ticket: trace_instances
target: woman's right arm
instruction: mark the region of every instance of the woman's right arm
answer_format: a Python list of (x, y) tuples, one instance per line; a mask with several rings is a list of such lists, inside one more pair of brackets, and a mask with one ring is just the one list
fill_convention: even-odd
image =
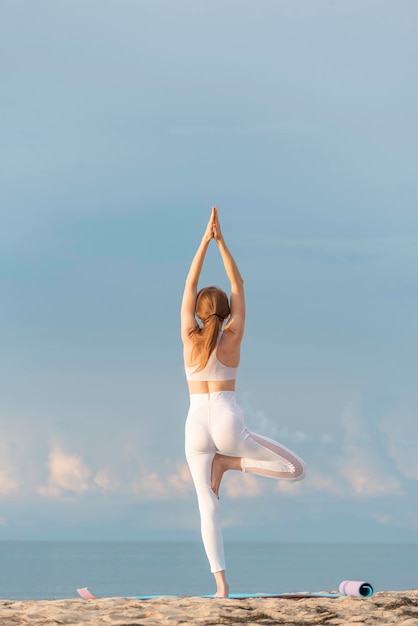
[(227, 276), (231, 285), (230, 305), (231, 313), (231, 318), (227, 325), (229, 331), (236, 335), (238, 339), (241, 339), (244, 331), (245, 321), (245, 305), (244, 282), (236, 262), (231, 253), (223, 237), (216, 207), (214, 209), (214, 216), (213, 237), (217, 243)]
[(213, 237), (214, 213), (214, 209), (212, 209), (211, 216), (200, 244), (192, 261), (185, 283), (181, 307), (181, 334), (183, 342), (187, 342), (198, 326), (195, 316), (195, 308), (198, 284), (203, 265), (208, 247), (210, 242)]

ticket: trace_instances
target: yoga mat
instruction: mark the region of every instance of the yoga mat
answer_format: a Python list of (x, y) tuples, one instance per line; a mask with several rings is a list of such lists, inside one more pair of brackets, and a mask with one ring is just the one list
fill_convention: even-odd
[(365, 581), (356, 581), (346, 580), (341, 582), (339, 586), (339, 590), (341, 594), (359, 597), (370, 597), (374, 592), (373, 586), (369, 583)]
[[(345, 596), (352, 596), (364, 598), (370, 597), (374, 592), (373, 586), (369, 583), (364, 581), (343, 581), (339, 587), (339, 593), (313, 592), (277, 593), (242, 593), (230, 594), (229, 598), (233, 599), (256, 598), (276, 598), (289, 599), (312, 598), (335, 598)], [(143, 600), (166, 597), (177, 598), (188, 597), (190, 596), (166, 594), (160, 594), (158, 595), (134, 596), (128, 596), (132, 599), (138, 599)], [(77, 590), (78, 595), (86, 600), (94, 600), (98, 598), (85, 587)], [(202, 595), (201, 598), (214, 598), (214, 595)]]

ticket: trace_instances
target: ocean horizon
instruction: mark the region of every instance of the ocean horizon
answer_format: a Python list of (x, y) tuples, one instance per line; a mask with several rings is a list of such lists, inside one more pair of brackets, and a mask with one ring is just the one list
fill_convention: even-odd
[[(0, 599), (29, 600), (63, 599), (75, 597), (77, 588), (86, 586), (99, 596), (128, 596), (157, 594), (200, 595), (213, 592), (214, 585), (202, 544), (198, 542), (171, 541), (0, 541), (0, 555), (2, 566), (0, 573)], [(393, 591), (417, 588), (418, 543), (298, 543), (229, 541), (225, 545), (228, 578), (231, 592), (242, 593), (264, 592), (269, 593), (337, 590), (340, 582), (347, 579), (371, 582), (376, 591)]]

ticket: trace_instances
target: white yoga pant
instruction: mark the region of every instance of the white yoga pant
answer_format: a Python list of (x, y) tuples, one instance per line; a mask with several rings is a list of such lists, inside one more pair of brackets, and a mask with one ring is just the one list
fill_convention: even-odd
[(249, 431), (244, 423), (242, 411), (237, 402), (235, 391), (222, 391), (209, 394), (191, 394), (190, 405), (185, 428), (185, 446), (186, 456), (196, 490), (201, 520), (201, 530), (203, 542), (212, 572), (225, 570), (224, 548), (219, 515), (219, 502), (211, 487), (211, 469), (214, 456), (217, 452), (236, 457), (241, 457), (242, 471), (278, 479), (296, 480), (302, 479), (305, 473), (305, 466), (302, 460), (279, 443)]

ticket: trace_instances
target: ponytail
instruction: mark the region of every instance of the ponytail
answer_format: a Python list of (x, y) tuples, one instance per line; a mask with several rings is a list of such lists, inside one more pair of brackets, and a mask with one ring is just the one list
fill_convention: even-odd
[(195, 336), (196, 339), (193, 352), (196, 352), (198, 364), (197, 371), (202, 371), (207, 364), (212, 353), (216, 346), (218, 337), (221, 331), (223, 323), (230, 313), (230, 309), (227, 295), (220, 289), (216, 287), (208, 287), (199, 291), (196, 298), (196, 314), (202, 321), (203, 325), (197, 332)]
[(198, 372), (204, 369), (207, 364), (212, 353), (216, 346), (218, 337), (222, 327), (223, 319), (219, 314), (211, 314), (204, 322), (204, 326), (199, 331), (200, 340), (196, 346), (200, 357), (198, 367), (196, 371)]

